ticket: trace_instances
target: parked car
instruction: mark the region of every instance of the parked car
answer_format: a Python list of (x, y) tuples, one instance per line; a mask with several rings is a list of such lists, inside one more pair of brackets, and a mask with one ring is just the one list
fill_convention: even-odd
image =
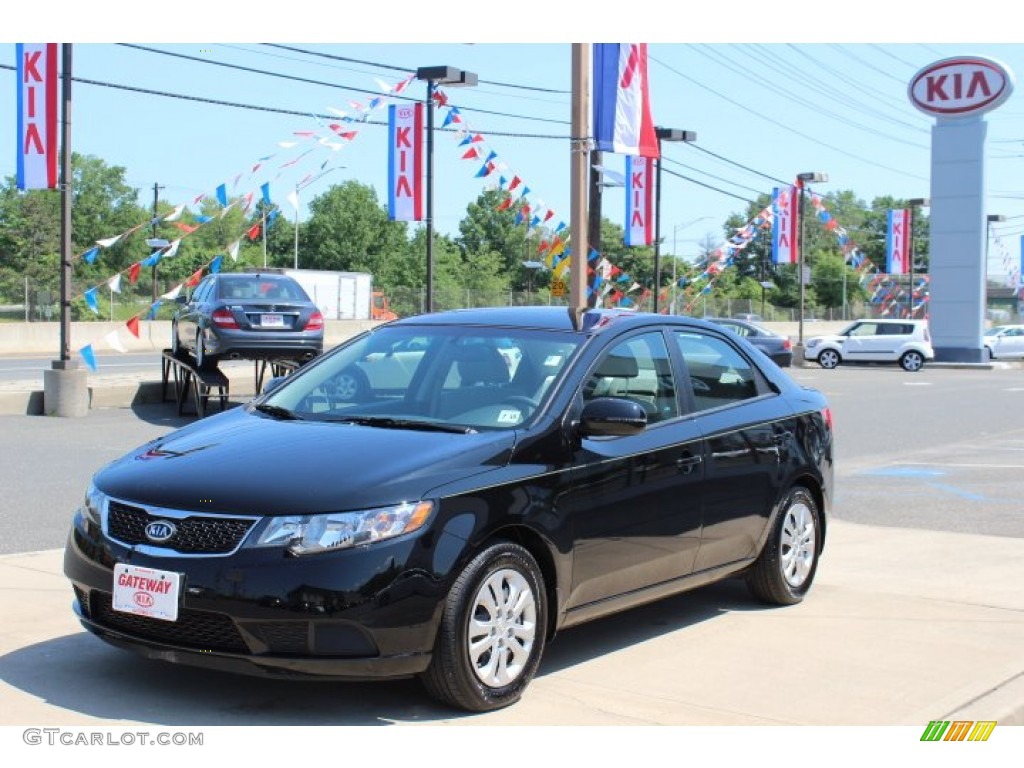
[(736, 319), (753, 323), (760, 323), (764, 321), (763, 317), (757, 314), (746, 313), (733, 314), (732, 319)]
[[(85, 628), (110, 643), (153, 659), (264, 676), (356, 679), (419, 676), (430, 695), (454, 707), (484, 712), (518, 701), (537, 669), (545, 646), (559, 630), (726, 577), (745, 577), (754, 596), (771, 604), (797, 604), (811, 587), (825, 542), (833, 485), (833, 427), (825, 396), (798, 384), (733, 333), (698, 319), (611, 310), (588, 310), (577, 324), (563, 307), (523, 307), (456, 311), (400, 319), (357, 336), (301, 368), (254, 401), (153, 440), (97, 471), (72, 522), (63, 568), (74, 587), (74, 609)], [(369, 354), (402, 352), (414, 370), (403, 385), (343, 394), (335, 383)]]
[(791, 367), (793, 355), (791, 340), (786, 336), (771, 331), (753, 322), (735, 319), (715, 318), (706, 318), (709, 320), (734, 332), (768, 355), (775, 363), (783, 367)]
[(319, 355), (323, 350), (324, 322), (322, 314), (297, 282), (286, 275), (267, 273), (215, 273), (205, 277), (189, 295), (177, 298), (179, 306), (172, 320), (171, 349), (176, 355), (181, 351), (192, 353), (198, 367), (209, 366), (219, 359), (274, 359), (307, 361)]
[(989, 359), (1024, 359), (1024, 325), (1000, 325), (986, 330), (982, 339), (988, 355)]
[(935, 359), (926, 320), (864, 319), (856, 321), (839, 333), (809, 338), (805, 345), (805, 359), (817, 361), (821, 367), (828, 369), (834, 368), (841, 363), (884, 362), (896, 362), (906, 371), (918, 371), (927, 361)]

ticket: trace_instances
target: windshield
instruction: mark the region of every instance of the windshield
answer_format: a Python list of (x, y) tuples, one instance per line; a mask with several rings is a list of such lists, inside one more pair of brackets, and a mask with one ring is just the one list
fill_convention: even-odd
[(272, 409), (296, 419), (350, 423), (387, 428), (424, 428), (428, 425), (462, 427), (461, 432), (489, 429), (512, 429), (523, 425), (540, 411), (579, 345), (579, 337), (564, 333), (527, 329), (388, 325), (346, 343), (285, 380), (263, 402)]

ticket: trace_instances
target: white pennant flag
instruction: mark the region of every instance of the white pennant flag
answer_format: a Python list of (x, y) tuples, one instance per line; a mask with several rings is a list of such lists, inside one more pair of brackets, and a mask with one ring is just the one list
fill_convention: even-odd
[(120, 282), (121, 284), (121, 275), (120, 273), (113, 276), (107, 283), (110, 290), (117, 293), (121, 293)]
[(171, 242), (170, 246), (167, 249), (164, 254), (164, 257), (172, 257), (176, 255), (181, 241), (180, 238)]
[(286, 197), (287, 201), (292, 205), (294, 209), (298, 212), (299, 208), (299, 202), (297, 193), (293, 189)]
[(278, 141), (278, 146), (286, 149), (291, 148), (297, 146), (297, 142), (291, 141)]
[(160, 297), (169, 301), (173, 301), (180, 293), (183, 284), (179, 284), (170, 291)]
[(104, 248), (108, 248), (120, 240), (121, 234), (113, 237), (101, 240), (97, 240), (96, 243)]
[(240, 240), (236, 240), (228, 246), (227, 250), (229, 254), (233, 260), (237, 261), (239, 250), (240, 244)]
[(119, 336), (119, 332), (115, 330), (107, 334), (104, 338), (104, 340), (109, 347), (121, 353), (125, 353), (128, 351), (121, 342)]
[(174, 221), (180, 218), (185, 208), (185, 204), (181, 204), (174, 209), (171, 214), (164, 217), (163, 221)]

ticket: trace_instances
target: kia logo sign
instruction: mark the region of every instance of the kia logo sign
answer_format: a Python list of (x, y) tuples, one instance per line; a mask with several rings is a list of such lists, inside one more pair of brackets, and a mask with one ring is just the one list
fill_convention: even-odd
[(981, 114), (997, 107), (1009, 97), (1013, 90), (1013, 77), (1009, 70), (994, 60), (976, 57), (954, 57), (941, 60), (926, 67), (917, 73), (908, 86), (908, 96), (915, 107), (928, 114), (939, 117), (966, 117)]
[(145, 592), (136, 592), (133, 596), (134, 601), (139, 607), (146, 608), (152, 608), (155, 602), (153, 596)]
[(160, 520), (149, 523), (145, 528), (145, 535), (152, 543), (164, 543), (170, 540), (176, 534), (176, 526), (171, 522), (164, 520)]

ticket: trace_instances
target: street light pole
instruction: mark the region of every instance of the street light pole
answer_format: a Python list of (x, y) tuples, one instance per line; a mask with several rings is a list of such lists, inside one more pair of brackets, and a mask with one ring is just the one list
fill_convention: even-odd
[(930, 206), (930, 198), (914, 198), (907, 201), (910, 208), (909, 247), (909, 279), (908, 317), (913, 320), (914, 314), (914, 282), (915, 260), (915, 249), (914, 244), (915, 226), (914, 222), (916, 208), (924, 206)]
[(799, 220), (798, 235), (799, 239), (798, 254), (799, 307), (798, 346), (803, 350), (805, 303), (805, 282), (804, 278), (805, 266), (805, 241), (804, 232), (805, 210), (805, 188), (807, 183), (827, 182), (828, 178), (826, 174), (819, 172), (805, 172), (797, 175), (800, 193), (798, 211)]
[(677, 314), (676, 306), (678, 249), (677, 244), (677, 235), (679, 231), (701, 221), (714, 218), (710, 216), (701, 216), (685, 223), (679, 224), (673, 226), (673, 257), (672, 286), (670, 314)]
[(433, 109), (434, 88), (439, 85), (460, 86), (476, 86), (478, 81), (477, 74), (448, 66), (419, 67), (415, 75), (418, 80), (425, 81), (427, 86), (424, 105), (426, 112), (426, 175), (425, 179), (426, 205), (425, 223), (426, 249), (426, 286), (425, 311), (430, 314), (433, 310), (433, 153), (434, 114)]
[(695, 142), (697, 137), (696, 132), (664, 127), (655, 127), (658, 150), (658, 155), (656, 162), (655, 221), (654, 262), (654, 282), (653, 313), (659, 313), (659, 301), (661, 266), (660, 262), (661, 224), (662, 153), (662, 141), (674, 141)]

